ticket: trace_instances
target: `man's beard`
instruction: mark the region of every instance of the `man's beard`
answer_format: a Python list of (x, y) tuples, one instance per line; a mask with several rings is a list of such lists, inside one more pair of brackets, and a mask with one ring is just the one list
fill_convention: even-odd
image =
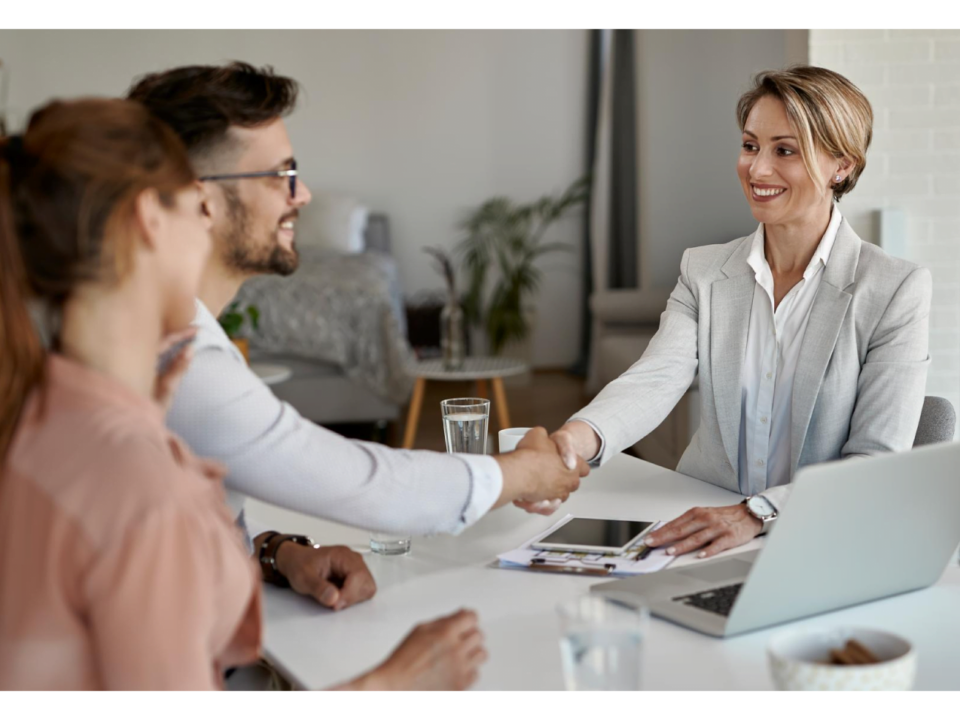
[[(229, 226), (224, 236), (225, 242), (225, 259), (228, 267), (246, 274), (274, 274), (288, 277), (298, 268), (299, 256), (295, 245), (289, 250), (282, 247), (278, 241), (279, 224), (274, 231), (271, 242), (265, 247), (259, 247), (252, 233), (249, 215), (235, 188), (224, 186), (223, 193), (226, 200), (226, 214)], [(290, 217), (297, 216), (295, 211)]]

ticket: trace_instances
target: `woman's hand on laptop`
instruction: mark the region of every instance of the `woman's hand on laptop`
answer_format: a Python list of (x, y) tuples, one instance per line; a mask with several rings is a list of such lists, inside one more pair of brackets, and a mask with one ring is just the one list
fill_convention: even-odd
[(670, 555), (680, 555), (696, 551), (698, 559), (711, 557), (725, 550), (745, 544), (762, 532), (763, 523), (748, 512), (745, 504), (721, 507), (695, 507), (646, 537), (644, 542), (651, 547), (667, 546), (666, 553)]

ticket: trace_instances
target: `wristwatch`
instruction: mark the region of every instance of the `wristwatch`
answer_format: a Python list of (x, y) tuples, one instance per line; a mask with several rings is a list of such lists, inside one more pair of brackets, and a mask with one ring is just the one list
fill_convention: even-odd
[(759, 535), (765, 534), (772, 527), (772, 523), (778, 518), (778, 513), (776, 509), (768, 499), (761, 495), (754, 495), (744, 500), (742, 504), (745, 504), (748, 512), (755, 518), (761, 521), (762, 525), (762, 530)]
[(310, 537), (304, 535), (284, 534), (277, 532), (270, 532), (264, 538), (260, 545), (258, 559), (264, 581), (280, 587), (289, 587), (289, 581), (277, 568), (276, 558), (279, 547), (285, 542), (290, 541), (308, 547), (317, 547)]

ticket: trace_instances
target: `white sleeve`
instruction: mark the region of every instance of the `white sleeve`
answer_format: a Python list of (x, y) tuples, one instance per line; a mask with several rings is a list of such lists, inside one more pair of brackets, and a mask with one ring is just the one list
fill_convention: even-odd
[(758, 493), (768, 500), (774, 507), (778, 514), (782, 514), (785, 507), (788, 501), (793, 488), (792, 483), (773, 487)]
[(389, 533), (417, 535), (458, 533), (484, 515), (498, 499), (503, 486), (499, 464), (491, 457), (393, 449), (374, 443), (349, 440), (302, 418), (291, 405), (281, 402), (247, 366), (217, 345), (200, 346), (179, 388), (167, 420), (171, 429), (185, 440), (198, 455), (218, 460), (228, 467), (226, 484), (229, 489), (285, 508), (361, 528)]

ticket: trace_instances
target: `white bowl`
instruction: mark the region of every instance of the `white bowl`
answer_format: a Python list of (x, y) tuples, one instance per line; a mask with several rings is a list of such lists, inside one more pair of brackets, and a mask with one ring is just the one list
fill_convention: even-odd
[[(910, 690), (915, 682), (917, 655), (911, 644), (901, 637), (884, 631), (856, 628), (835, 628), (816, 630), (790, 630), (774, 635), (768, 647), (768, 659), (775, 687), (779, 690)], [(856, 639), (882, 661), (867, 665), (828, 665), (830, 649), (843, 649), (848, 639)]]

